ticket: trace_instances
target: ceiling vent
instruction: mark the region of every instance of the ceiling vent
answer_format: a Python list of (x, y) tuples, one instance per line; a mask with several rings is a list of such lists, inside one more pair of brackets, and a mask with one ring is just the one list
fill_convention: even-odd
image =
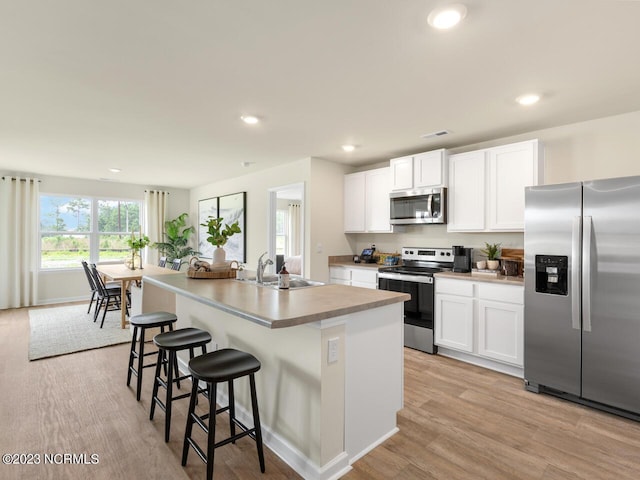
[(427, 139), (444, 136), (445, 135), (447, 135), (451, 132), (447, 130), (441, 130), (439, 131), (433, 132), (421, 135), (421, 138), (426, 139)]

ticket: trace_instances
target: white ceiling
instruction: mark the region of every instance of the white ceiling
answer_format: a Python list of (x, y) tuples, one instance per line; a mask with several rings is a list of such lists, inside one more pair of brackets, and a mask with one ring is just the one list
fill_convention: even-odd
[[(103, 178), (166, 187), (187, 188), (312, 156), (357, 165), (442, 147), (454, 147), (573, 122), (640, 110), (640, 2), (631, 0), (460, 0), (469, 11), (463, 23), (451, 31), (435, 31), (425, 21), (431, 9), (448, 1), (431, 0), (114, 0), (90, 3), (85, 0), (0, 0), (0, 170), (96, 179)], [(542, 102), (526, 109), (513, 103), (515, 97), (530, 90), (543, 93)], [(264, 122), (250, 128), (238, 119), (243, 114), (257, 114)], [(444, 128), (453, 132), (444, 138), (425, 140), (420, 135)], [(346, 142), (360, 146), (352, 153), (344, 153), (339, 147)], [(108, 172), (109, 166), (123, 169), (119, 175)], [(256, 162), (244, 168), (240, 162)]]

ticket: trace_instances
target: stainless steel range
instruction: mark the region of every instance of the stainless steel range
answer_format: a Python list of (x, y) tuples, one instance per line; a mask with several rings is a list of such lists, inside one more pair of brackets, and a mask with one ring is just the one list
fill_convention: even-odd
[(437, 352), (437, 348), (434, 344), (434, 282), (433, 273), (452, 270), (454, 257), (451, 248), (402, 247), (402, 265), (391, 267), (380, 268), (378, 275), (378, 285), (380, 290), (386, 290), (411, 294), (411, 300), (404, 302), (404, 342), (405, 346), (433, 354)]

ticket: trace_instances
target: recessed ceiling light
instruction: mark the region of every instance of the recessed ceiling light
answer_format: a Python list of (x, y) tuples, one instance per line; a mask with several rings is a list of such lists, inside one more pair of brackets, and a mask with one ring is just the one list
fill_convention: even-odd
[(520, 105), (527, 106), (532, 105), (536, 103), (540, 100), (540, 95), (533, 93), (528, 93), (530, 94), (525, 94), (520, 96), (516, 98), (516, 102), (520, 104)]
[(467, 10), (465, 6), (461, 4), (454, 4), (438, 8), (432, 11), (429, 15), (427, 21), (433, 27), (439, 29), (448, 29), (453, 27), (466, 17)]
[(249, 115), (245, 115), (247, 116), (241, 116), (241, 119), (247, 124), (253, 125), (259, 123), (259, 118), (255, 116)]
[(347, 144), (343, 145), (342, 146), (343, 151), (348, 152), (353, 152), (355, 149), (356, 148), (355, 145)]
[(109, 171), (113, 173), (120, 173), (121, 171), (121, 169), (117, 168), (109, 168)]

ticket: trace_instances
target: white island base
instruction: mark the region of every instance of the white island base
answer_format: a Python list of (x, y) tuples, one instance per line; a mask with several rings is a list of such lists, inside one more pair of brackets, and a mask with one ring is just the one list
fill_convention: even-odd
[[(212, 305), (206, 298), (167, 291), (160, 281), (144, 282), (143, 297), (143, 310), (174, 310), (178, 317), (177, 328), (195, 327), (210, 331), (215, 345), (209, 345), (208, 350), (230, 347), (251, 353), (260, 360), (263, 368), (256, 374), (257, 392), (264, 443), (305, 479), (336, 479), (348, 472), (351, 464), (397, 431), (396, 414), (403, 406), (403, 303), (399, 302), (308, 323), (280, 328), (270, 328), (232, 313), (227, 306)], [(252, 426), (248, 382), (244, 379), (236, 382), (237, 416), (244, 423)], [(227, 385), (218, 385), (218, 404), (227, 405)], [(180, 353), (180, 369), (186, 372), (187, 354)], [(342, 287), (344, 296), (354, 287)]]

